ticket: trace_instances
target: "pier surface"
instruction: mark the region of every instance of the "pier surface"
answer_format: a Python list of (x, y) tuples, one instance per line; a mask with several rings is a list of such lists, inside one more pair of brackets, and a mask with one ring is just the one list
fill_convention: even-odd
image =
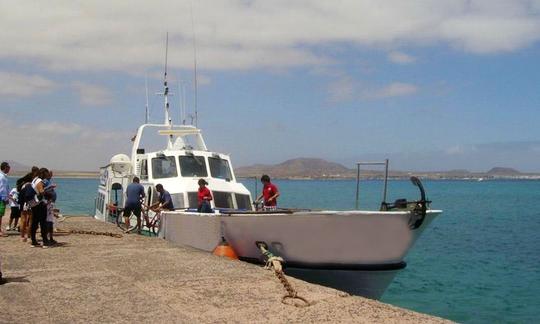
[[(50, 249), (31, 248), (29, 244), (21, 242), (17, 232), (7, 237), (0, 237), (0, 251), (4, 276), (8, 282), (0, 287), (0, 323), (53, 323), (92, 322), (109, 323), (172, 322), (177, 323), (200, 322), (204, 323), (225, 322), (249, 323), (286, 322), (429, 323), (450, 323), (443, 319), (410, 311), (376, 301), (350, 295), (333, 289), (312, 284), (289, 277), (291, 283), (301, 295), (313, 303), (310, 307), (302, 308), (282, 304), (281, 298), (286, 291), (272, 272), (256, 265), (225, 259), (187, 247), (175, 246), (161, 239), (132, 234), (117, 238), (105, 236), (79, 234), (59, 235), (55, 238), (61, 245)], [(89, 217), (70, 217), (57, 225), (62, 230), (72, 229), (121, 233), (114, 225), (97, 221)]]

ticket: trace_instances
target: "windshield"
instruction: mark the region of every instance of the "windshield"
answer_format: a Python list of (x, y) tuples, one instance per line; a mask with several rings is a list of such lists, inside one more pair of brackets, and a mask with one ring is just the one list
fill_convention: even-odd
[(154, 179), (163, 178), (177, 177), (177, 171), (175, 157), (170, 156), (162, 157), (152, 158), (152, 175)]
[(203, 156), (197, 156), (190, 155), (186, 156), (181, 156), (179, 157), (181, 173), (182, 177), (207, 177), (207, 172), (205, 160)]
[(217, 178), (229, 180), (233, 179), (232, 178), (231, 173), (228, 161), (220, 158), (209, 157), (209, 163), (211, 175), (212, 177)]

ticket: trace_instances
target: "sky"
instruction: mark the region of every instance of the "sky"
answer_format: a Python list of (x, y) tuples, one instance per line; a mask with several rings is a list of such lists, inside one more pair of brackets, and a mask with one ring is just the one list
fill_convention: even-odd
[[(231, 154), (233, 165), (271, 164), (298, 157), (322, 158), (352, 167), (356, 161), (389, 158), (391, 169), (425, 171), (461, 169), (484, 172), (495, 166), (515, 168), (527, 172), (540, 172), (540, 1), (412, 0), (408, 1), (324, 0), (122, 1), (4, 1), (0, 2), (0, 159), (64, 170), (96, 170), (107, 163), (113, 154), (130, 152), (131, 138), (145, 118), (145, 83), (147, 79), (151, 122), (163, 122), (163, 98), (155, 94), (162, 91), (166, 36), (168, 31), (168, 74), (171, 93), (171, 112), (174, 123), (182, 123), (181, 106), (185, 102), (185, 119), (189, 124), (197, 101), (198, 123), (211, 150)], [(194, 57), (197, 63), (197, 97), (195, 101)]]

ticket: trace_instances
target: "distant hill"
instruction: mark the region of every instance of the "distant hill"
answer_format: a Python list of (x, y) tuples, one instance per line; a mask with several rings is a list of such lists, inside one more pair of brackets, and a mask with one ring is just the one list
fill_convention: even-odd
[(236, 168), (235, 172), (240, 177), (248, 177), (259, 176), (263, 174), (268, 174), (272, 177), (279, 178), (300, 178), (304, 177), (313, 178), (334, 178), (349, 177), (354, 175), (354, 171), (338, 163), (325, 161), (327, 160), (312, 158), (295, 158), (276, 165), (265, 165), (259, 164), (251, 166)]
[[(356, 178), (356, 169), (350, 169), (338, 163), (315, 158), (296, 158), (274, 165), (257, 164), (250, 166), (236, 168), (235, 172), (238, 177), (259, 177), (263, 174), (267, 174), (274, 178), (303, 179)], [(540, 179), (540, 174), (534, 173), (522, 173), (512, 168), (500, 167), (495, 167), (487, 172), (473, 172), (463, 169), (458, 169), (446, 171), (426, 172), (409, 172), (405, 171), (389, 170), (389, 177), (392, 179), (407, 179), (412, 175), (425, 179), (498, 179), (502, 178), (525, 179)], [(376, 168), (372, 170), (362, 168), (361, 177), (365, 179), (381, 179), (385, 176), (382, 168)]]
[(26, 173), (30, 171), (31, 168), (32, 167), (18, 162), (16, 161), (8, 160), (6, 161), (10, 164), (11, 170), (11, 172), (17, 172)]
[(521, 175), (522, 173), (512, 168), (500, 167), (494, 167), (487, 172), (488, 175), (505, 176), (512, 176)]

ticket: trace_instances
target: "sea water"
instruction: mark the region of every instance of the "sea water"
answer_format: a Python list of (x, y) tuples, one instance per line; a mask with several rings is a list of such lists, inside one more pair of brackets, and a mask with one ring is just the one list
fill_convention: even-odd
[[(520, 323), (538, 322), (540, 309), (540, 181), (423, 181), (429, 199), (433, 201), (432, 208), (445, 211), (426, 230), (406, 258), (407, 268), (399, 273), (384, 295), (382, 301), (398, 306), (466, 323), (512, 322)], [(352, 180), (275, 180), (281, 192), (278, 202), (283, 207), (342, 210), (355, 208), (356, 183)], [(58, 205), (63, 214), (93, 214), (98, 181), (94, 179), (54, 179), (58, 186)], [(382, 198), (382, 181), (361, 181), (359, 189), (359, 203), (361, 209), (378, 209)], [(408, 180), (389, 181), (387, 202), (399, 198), (418, 199), (419, 192)], [(241, 180), (253, 194), (256, 182), (250, 179)], [(257, 182), (257, 190), (261, 191), (261, 185)]]

